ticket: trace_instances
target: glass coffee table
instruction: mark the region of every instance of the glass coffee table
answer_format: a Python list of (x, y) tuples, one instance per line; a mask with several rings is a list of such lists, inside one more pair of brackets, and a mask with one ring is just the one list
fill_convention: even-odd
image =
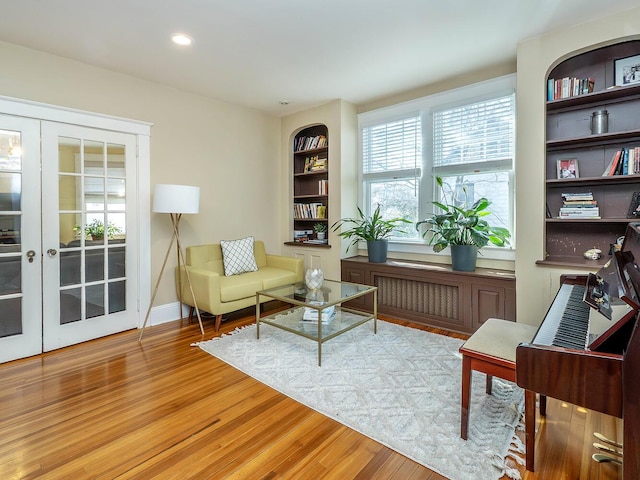
[[(256, 314), (257, 338), (260, 339), (260, 325), (264, 323), (287, 331), (300, 336), (316, 341), (318, 345), (318, 365), (321, 366), (322, 343), (350, 330), (372, 319), (374, 326), (374, 334), (377, 333), (377, 287), (345, 282), (329, 280), (324, 280), (321, 288), (311, 290), (303, 283), (292, 284), (263, 290), (256, 293)], [(285, 302), (293, 306), (288, 309), (260, 318), (260, 297), (265, 297)], [(365, 312), (341, 306), (342, 303), (369, 294), (373, 294), (373, 313)]]

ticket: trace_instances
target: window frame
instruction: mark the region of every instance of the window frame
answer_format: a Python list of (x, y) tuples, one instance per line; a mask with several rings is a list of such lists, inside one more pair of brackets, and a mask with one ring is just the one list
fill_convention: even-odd
[[(515, 102), (516, 74), (511, 74), (435, 94), (383, 108), (358, 114), (358, 204), (365, 214), (371, 214), (370, 186), (363, 172), (363, 132), (365, 128), (395, 121), (414, 115), (419, 115), (421, 120), (422, 140), (422, 155), (421, 164), (416, 166), (417, 177), (418, 211), (419, 219), (427, 218), (432, 211), (431, 205), (436, 187), (432, 163), (433, 131), (432, 112), (509, 95), (513, 95), (514, 109), (513, 113), (514, 129), (514, 150), (509, 173), (509, 195), (510, 215), (509, 221), (511, 236), (509, 247), (495, 247), (488, 245), (482, 249), (483, 258), (495, 260), (515, 260), (515, 170), (516, 166), (515, 151), (515, 129), (516, 107)], [(429, 246), (425, 252), (426, 240), (419, 238), (405, 238), (391, 237), (389, 241), (389, 250), (394, 252), (429, 254), (440, 256), (450, 256), (448, 248), (436, 255)], [(486, 171), (505, 170), (500, 167), (501, 162), (485, 162)], [(380, 173), (367, 174), (378, 181), (386, 179), (393, 180), (393, 173), (386, 177)], [(449, 166), (435, 168), (445, 168), (451, 171), (459, 171), (470, 172), (469, 168)], [(359, 248), (365, 248), (363, 243)]]

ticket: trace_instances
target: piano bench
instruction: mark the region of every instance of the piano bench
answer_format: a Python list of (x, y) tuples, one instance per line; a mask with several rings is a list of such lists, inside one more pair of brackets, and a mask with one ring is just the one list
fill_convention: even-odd
[[(521, 343), (531, 341), (537, 331), (537, 327), (505, 320), (490, 318), (458, 349), (462, 355), (461, 438), (466, 440), (468, 436), (469, 412), (472, 371), (478, 371), (486, 374), (486, 393), (491, 395), (492, 376), (516, 383), (516, 347)], [(532, 456), (534, 433), (529, 437), (525, 431), (525, 438), (532, 441), (526, 441), (527, 455), (528, 461), (530, 451)], [(535, 398), (531, 399), (525, 399), (525, 405), (535, 405)], [(527, 469), (533, 470), (532, 459), (530, 465), (527, 461)], [(534, 392), (525, 391), (525, 395), (535, 396)]]

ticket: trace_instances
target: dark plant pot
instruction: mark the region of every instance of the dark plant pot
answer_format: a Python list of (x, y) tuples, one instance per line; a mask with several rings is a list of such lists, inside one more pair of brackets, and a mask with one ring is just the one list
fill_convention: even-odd
[(370, 263), (382, 263), (386, 262), (387, 258), (388, 243), (388, 239), (383, 239), (381, 240), (367, 240), (368, 259)]
[(478, 247), (474, 245), (450, 245), (451, 251), (452, 269), (458, 271), (475, 271)]

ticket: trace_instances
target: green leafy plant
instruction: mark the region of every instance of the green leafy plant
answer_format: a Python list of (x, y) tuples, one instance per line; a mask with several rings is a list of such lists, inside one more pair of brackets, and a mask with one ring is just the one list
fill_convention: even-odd
[(337, 231), (346, 225), (354, 225), (347, 230), (339, 232), (338, 235), (351, 241), (347, 248), (347, 251), (361, 240), (366, 241), (387, 239), (394, 230), (399, 232), (403, 232), (399, 227), (399, 223), (412, 223), (408, 220), (403, 218), (383, 219), (380, 210), (381, 206), (379, 204), (371, 216), (366, 216), (358, 206), (358, 218), (347, 218), (339, 220), (332, 225), (333, 231)]
[[(85, 228), (85, 235), (95, 240), (103, 239), (105, 235), (105, 226), (103, 222), (95, 218), (91, 223), (87, 224)], [(107, 238), (112, 238), (117, 235), (121, 233), (121, 229), (110, 222), (107, 223), (106, 230)]]
[(465, 201), (462, 207), (453, 204), (453, 192), (449, 192), (449, 199), (443, 185), (442, 177), (436, 177), (436, 181), (443, 193), (443, 202), (434, 202), (432, 203), (442, 211), (438, 213), (433, 213), (431, 217), (416, 223), (416, 228), (419, 232), (423, 224), (428, 227), (422, 234), (423, 238), (428, 238), (428, 243), (433, 246), (433, 251), (437, 253), (452, 245), (475, 245), (479, 250), (490, 243), (494, 245), (502, 247), (509, 244), (510, 233), (506, 228), (492, 226), (483, 218), (491, 214), (487, 209), (491, 202), (485, 197), (478, 199), (470, 208), (466, 208), (467, 190), (463, 187)]
[(323, 223), (316, 223), (313, 228), (316, 233), (323, 233), (327, 232), (328, 228), (327, 224)]

